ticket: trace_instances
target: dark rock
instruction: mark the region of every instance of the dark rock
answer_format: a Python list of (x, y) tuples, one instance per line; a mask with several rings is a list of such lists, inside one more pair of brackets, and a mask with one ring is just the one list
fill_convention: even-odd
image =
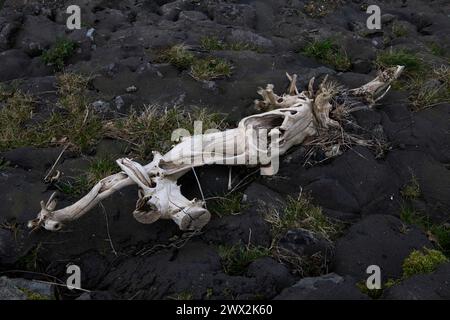
[(159, 9), (160, 12), (163, 17), (168, 20), (175, 21), (178, 17), (179, 13), (184, 10), (188, 10), (191, 9), (191, 5), (189, 1), (183, 0), (175, 0), (177, 1), (172, 1), (161, 6)]
[(310, 278), (305, 278), (301, 280), (293, 286), (283, 290), (281, 294), (274, 298), (276, 300), (364, 300), (369, 299), (366, 295), (362, 294), (357, 287), (355, 280), (350, 277), (342, 277), (336, 274), (332, 273), (320, 277)]
[[(197, 242), (191, 242), (178, 250), (163, 250), (152, 255), (122, 259), (116, 263), (100, 285), (100, 289), (117, 294), (122, 298), (149, 299), (175, 298), (179, 295), (188, 295), (194, 299), (229, 299), (233, 297), (239, 299), (253, 299), (267, 295), (273, 296), (277, 285), (281, 285), (288, 278), (284, 270), (274, 266), (274, 262), (263, 262), (271, 264), (271, 271), (257, 278), (253, 277), (249, 278), (241, 276), (231, 276), (224, 274), (221, 270), (220, 258), (213, 248)], [(270, 282), (270, 288), (265, 288), (263, 278)], [(252, 267), (251, 274), (258, 269), (258, 264)]]
[(0, 50), (6, 50), (10, 49), (14, 41), (14, 37), (20, 28), (22, 21), (22, 15), (18, 14), (13, 14), (7, 18), (0, 17)]
[(129, 25), (129, 18), (125, 13), (120, 10), (108, 8), (96, 13), (96, 20), (99, 22), (94, 26), (100, 32), (114, 32), (118, 30), (122, 29)]
[(31, 95), (35, 95), (44, 96), (47, 98), (51, 95), (55, 95), (57, 90), (56, 85), (56, 76), (45, 76), (43, 77), (37, 77), (28, 79), (20, 84), (20, 89), (24, 92)]
[[(188, 198), (201, 198), (202, 196), (200, 190), (201, 187), (205, 198), (220, 196), (222, 196), (229, 192), (228, 187), (230, 170), (227, 166), (211, 165), (211, 166), (207, 166), (195, 168), (195, 174), (191, 171), (185, 175), (178, 181), (181, 186), (182, 193)], [(232, 171), (232, 181), (239, 181), (239, 177), (241, 176), (239, 169)]]
[(335, 251), (334, 266), (333, 270), (337, 273), (344, 275), (349, 275), (358, 280), (367, 279), (366, 269), (371, 265), (378, 265), (381, 269), (383, 279), (398, 278), (402, 275), (402, 265), (405, 258), (415, 249), (420, 249), (425, 246), (431, 248), (432, 245), (425, 234), (414, 227), (405, 226), (399, 219), (392, 216), (382, 215), (373, 215), (365, 218), (361, 221), (351, 227), (346, 235), (338, 240), (336, 244)]
[(319, 253), (323, 259), (327, 261), (331, 260), (333, 253), (333, 244), (329, 241), (317, 234), (305, 229), (296, 229), (287, 231), (280, 239), (278, 245), (281, 248), (300, 256), (311, 256)]
[(281, 195), (265, 186), (258, 183), (254, 182), (245, 190), (244, 195), (244, 203), (249, 206), (259, 207), (261, 209), (266, 210), (270, 209), (279, 210), (283, 210), (285, 206), (285, 201)]
[[(7, 161), (9, 161), (11, 166), (16, 166), (26, 170), (32, 170), (36, 171), (45, 176), (45, 171), (49, 169), (55, 162), (60, 154), (63, 148), (46, 148), (24, 147), (19, 148), (2, 153), (1, 156)], [(64, 154), (63, 157), (64, 160)]]
[(0, 53), (0, 59), (2, 62), (0, 65), (0, 82), (5, 81), (11, 80), (23, 77), (27, 75), (28, 67), (30, 63), (30, 59), (24, 52), (19, 50), (14, 49), (12, 50), (4, 51)]
[(273, 47), (273, 43), (271, 40), (250, 31), (238, 29), (234, 29), (231, 33), (227, 38), (229, 42), (249, 44), (258, 48), (265, 49), (270, 49)]
[(82, 289), (91, 290), (95, 289), (96, 287), (105, 275), (109, 265), (109, 261), (107, 257), (93, 250), (89, 250), (75, 257), (74, 257), (68, 261), (52, 261), (47, 270), (50, 274), (61, 275), (62, 280), (68, 277), (66, 272), (68, 264), (73, 264), (79, 266), (81, 271), (81, 285)]
[(139, 294), (148, 298), (161, 298), (166, 296), (170, 292), (190, 292), (194, 290), (196, 286), (202, 286), (203, 281), (208, 281), (208, 275), (221, 270), (220, 259), (216, 252), (210, 247), (200, 244), (189, 243), (178, 252), (161, 252), (148, 256), (127, 259), (115, 266), (103, 281), (102, 288), (118, 292), (126, 293), (130, 295), (135, 294)]
[(44, 298), (51, 299), (53, 296), (53, 285), (48, 283), (44, 283), (30, 280), (19, 278), (11, 278), (7, 280), (15, 286), (21, 290), (25, 290), (25, 292), (28, 297), (28, 299), (33, 298), (29, 295), (38, 295), (41, 299)]
[(84, 293), (77, 298), (76, 300), (112, 300), (116, 298), (117, 299), (112, 293), (105, 291), (90, 291), (92, 292), (88, 292)]
[(40, 55), (42, 51), (49, 48), (58, 38), (63, 36), (64, 34), (65, 27), (57, 24), (43, 16), (31, 16), (27, 16), (21, 29), (17, 35), (16, 42), (16, 46), (26, 52), (30, 57), (34, 57)]
[(254, 207), (244, 209), (239, 215), (224, 216), (212, 219), (210, 223), (205, 227), (203, 237), (205, 241), (214, 243), (232, 245), (236, 244), (249, 243), (258, 246), (268, 247), (271, 241), (270, 226), (264, 219), (264, 214), (266, 214), (259, 209)]
[(0, 173), (0, 202), (2, 203), (2, 207), (0, 211), (0, 222), (5, 222), (12, 219), (19, 223), (26, 223), (28, 220), (35, 219), (37, 214), (40, 210), (40, 200), (48, 199), (51, 193), (42, 182), (43, 175), (36, 176), (22, 169), (8, 169)]
[[(338, 254), (335, 260), (336, 271), (344, 275), (305, 279), (298, 289), (285, 289), (285, 298), (366, 298), (356, 289), (355, 280), (368, 278), (364, 270), (370, 263), (382, 266), (384, 279), (399, 275), (402, 260), (412, 249), (430, 245), (424, 234), (387, 215), (399, 216), (403, 200), (399, 191), (415, 176), (419, 182), (421, 195), (407, 203), (436, 224), (448, 221), (449, 204), (450, 106), (444, 103), (413, 113), (407, 101), (410, 92), (392, 90), (375, 108), (352, 113), (359, 126), (356, 133), (375, 134), (389, 143), (390, 150), (382, 160), (366, 148), (354, 147), (341, 156), (310, 167), (305, 166), (306, 147), (295, 148), (283, 157), (278, 174), (272, 177), (260, 177), (245, 190), (241, 214), (213, 218), (202, 232), (180, 247), (178, 241), (189, 238), (189, 233), (182, 234), (172, 221), (163, 221), (150, 225), (139, 224), (132, 216), (137, 196), (136, 186), (125, 188), (59, 233), (24, 230), (24, 223), (37, 215), (40, 200), (44, 200), (61, 185), (46, 185), (41, 181), (61, 150), (20, 148), (0, 155), (9, 162), (0, 172), (0, 223), (12, 230), (0, 229), (0, 268), (12, 268), (30, 254), (36, 255), (36, 265), (57, 278), (66, 279), (65, 265), (69, 260), (82, 266), (82, 285), (93, 290), (79, 299), (166, 298), (188, 293), (195, 299), (242, 299), (271, 298), (293, 282), (286, 268), (270, 258), (259, 259), (251, 264), (243, 277), (224, 274), (216, 248), (205, 243), (217, 245), (250, 244), (268, 247), (272, 244), (271, 225), (264, 220), (267, 210), (284, 210), (286, 195), (297, 196), (301, 192), (311, 193), (315, 205), (321, 206), (326, 216), (354, 223), (361, 218), (338, 243)], [(21, 79), (10, 84), (36, 97), (36, 121), (44, 120), (57, 103), (54, 69), (45, 65), (39, 55), (63, 36), (79, 44), (76, 52), (67, 62), (66, 71), (94, 75), (88, 100), (109, 102), (102, 115), (107, 119), (151, 103), (165, 108), (177, 105), (207, 107), (212, 111), (227, 114), (230, 124), (253, 112), (257, 88), (273, 82), (277, 93), (282, 93), (288, 84), (284, 72), (297, 73), (299, 89), (304, 89), (312, 76), (316, 77), (316, 88), (326, 73), (350, 89), (373, 79), (376, 54), (389, 47), (412, 50), (434, 65), (446, 64), (445, 57), (438, 56), (430, 46), (433, 42), (448, 51), (450, 21), (445, 13), (450, 7), (442, 1), (413, 0), (383, 7), (383, 29), (368, 31), (365, 25), (367, 14), (361, 9), (362, 1), (349, 1), (335, 7), (332, 13), (320, 18), (311, 18), (302, 10), (307, 1), (215, 0), (175, 0), (133, 1), (78, 0), (82, 10), (83, 29), (70, 31), (65, 28), (67, 15), (55, 1), (7, 1), (0, 12), (0, 82)], [(201, 82), (194, 80), (187, 70), (181, 70), (158, 59), (159, 50), (180, 43), (187, 45), (197, 59), (209, 55), (227, 60), (233, 65), (232, 77)], [(62, 181), (73, 182), (90, 167), (90, 156), (117, 158), (128, 154), (127, 146), (112, 140), (104, 140), (82, 157), (66, 151), (57, 168), (62, 172)], [(418, 277), (417, 286), (408, 280), (386, 291), (386, 298), (448, 298), (445, 275), (447, 269)], [(352, 63), (352, 72), (337, 73), (317, 59), (306, 57), (301, 53), (310, 40), (331, 38), (344, 49)], [(331, 251), (331, 244), (305, 230), (289, 230), (280, 241), (279, 245), (300, 255)], [(212, 166), (196, 169), (205, 198), (228, 194), (229, 167)], [(220, 50), (207, 52), (198, 45), (204, 36), (215, 36), (229, 43), (245, 43), (263, 50)], [(178, 181), (187, 198), (202, 198), (195, 175), (191, 172)], [(59, 195), (58, 209), (71, 204), (82, 195), (69, 193)], [(231, 180), (233, 187), (252, 171), (233, 167)], [(394, 22), (408, 31), (407, 35), (396, 37), (392, 29)], [(425, 89), (432, 90), (440, 83), (426, 80)], [(65, 292), (63, 298), (74, 299), (78, 293)]]
[(14, 285), (8, 278), (4, 277), (0, 277), (0, 299), (3, 300), (26, 300), (26, 294)]
[(24, 300), (47, 299), (51, 299), (53, 296), (53, 292), (52, 285), (44, 283), (31, 281), (29, 280), (17, 278), (16, 279), (4, 277), (0, 277), (0, 300)]
[(428, 274), (422, 274), (413, 276), (390, 288), (383, 294), (383, 299), (400, 300), (450, 300), (450, 262), (439, 267), (435, 272)]
[(18, 250), (17, 246), (16, 239), (14, 239), (14, 235), (11, 231), (0, 228), (0, 266), (10, 265), (18, 260), (17, 253)]
[(351, 193), (359, 204), (361, 206), (384, 194), (392, 194), (397, 192), (399, 184), (395, 179), (395, 175), (392, 169), (386, 164), (378, 162), (370, 151), (364, 148), (359, 147), (355, 147), (335, 160), (330, 168), (330, 175), (334, 177), (347, 190), (351, 190)]
[(362, 208), (361, 212), (361, 216), (366, 216), (368, 215), (382, 213), (387, 215), (398, 216), (402, 209), (401, 197), (395, 193), (388, 194), (382, 195), (367, 204)]
[(427, 204), (427, 214), (433, 221), (440, 222), (445, 222), (448, 218), (448, 213), (450, 209), (450, 199), (448, 196), (450, 193), (450, 171), (442, 164), (434, 159), (428, 154), (418, 151), (408, 150), (402, 151), (398, 150), (392, 152), (387, 156), (387, 160), (400, 178), (402, 182), (402, 187), (411, 183), (412, 178), (415, 177), (419, 185), (420, 191), (420, 196)]
[(395, 146), (402, 144), (407, 150), (420, 151), (430, 154), (439, 161), (444, 163), (450, 161), (450, 140), (447, 133), (450, 127), (449, 122), (444, 120), (450, 113), (450, 104), (444, 104), (412, 114), (409, 110), (407, 106), (395, 104), (397, 105), (388, 105), (382, 109), (383, 113), (382, 124), (387, 136), (391, 143)]
[(208, 20), (208, 18), (204, 13), (197, 11), (181, 11), (179, 15), (179, 19), (184, 19), (188, 21), (195, 21)]
[[(376, 160), (372, 152), (365, 148), (359, 147), (354, 147), (325, 165), (303, 168), (305, 160), (300, 153), (298, 158), (291, 158), (290, 162), (282, 165), (277, 176), (264, 179), (264, 183), (268, 185), (274, 190), (282, 194), (289, 194), (295, 196), (303, 189), (310, 190), (313, 194), (314, 203), (327, 209), (339, 212), (358, 214), (361, 208), (377, 199), (383, 195), (397, 194), (400, 188), (400, 182), (396, 178), (394, 170), (387, 164)], [(325, 188), (325, 193), (321, 188)]]
[[(115, 159), (125, 155), (129, 146), (126, 142), (110, 139), (103, 139), (97, 144), (96, 149), (96, 157), (99, 158)], [(117, 167), (119, 172), (119, 167)]]
[(313, 198), (317, 200), (320, 199), (321, 206), (328, 208), (335, 208), (341, 210), (345, 212), (351, 212), (355, 213), (360, 211), (359, 205), (355, 197), (351, 194), (340, 184), (338, 180), (330, 179), (320, 179), (308, 185), (305, 189), (306, 191), (310, 191)]
[(283, 289), (293, 284), (294, 279), (287, 268), (283, 265), (277, 262), (271, 258), (265, 257), (266, 258), (261, 258), (253, 262), (248, 266), (247, 276), (256, 278), (259, 285), (264, 288), (265, 292), (259, 292), (267, 298), (271, 298), (278, 293)]
[(255, 9), (251, 6), (243, 4), (233, 4), (221, 3), (217, 4), (212, 1), (211, 0), (212, 4), (208, 5), (208, 12), (211, 17), (213, 17), (214, 21), (219, 24), (238, 26), (248, 27), (252, 28), (255, 26), (256, 18), (256, 13)]
[(99, 101), (94, 101), (91, 105), (97, 113), (107, 113), (111, 111), (111, 107), (110, 103), (107, 102), (102, 100), (97, 100)]

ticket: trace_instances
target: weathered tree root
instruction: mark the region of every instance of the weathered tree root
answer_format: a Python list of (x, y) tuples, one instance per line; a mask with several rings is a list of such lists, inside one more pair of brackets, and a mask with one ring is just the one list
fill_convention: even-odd
[(297, 75), (287, 75), (290, 82), (287, 95), (278, 96), (273, 91), (273, 84), (257, 91), (264, 100), (255, 100), (255, 107), (266, 112), (250, 116), (241, 120), (237, 128), (231, 129), (225, 131), (185, 137), (164, 156), (155, 151), (153, 161), (143, 166), (129, 159), (118, 159), (117, 163), (123, 171), (105, 178), (98, 182), (87, 195), (71, 206), (56, 210), (57, 200), (54, 193), (46, 203), (41, 202), (41, 210), (36, 218), (28, 223), (30, 228), (42, 227), (53, 231), (60, 230), (64, 224), (79, 218), (103, 200), (122, 188), (134, 184), (139, 186), (139, 198), (133, 215), (139, 222), (149, 224), (161, 219), (171, 219), (183, 230), (193, 230), (200, 229), (210, 221), (210, 214), (201, 201), (189, 200), (183, 196), (176, 180), (194, 167), (212, 164), (239, 165), (260, 165), (262, 175), (274, 175), (278, 168), (278, 158), (292, 147), (303, 143), (306, 138), (316, 136), (319, 130), (326, 130), (331, 127), (340, 127), (339, 122), (329, 117), (333, 108), (332, 99), (339, 95), (348, 95), (361, 99), (370, 106), (383, 97), (390, 88), (390, 84), (401, 75), (404, 67), (398, 66), (383, 71), (372, 81), (361, 87), (346, 91), (325, 79), (319, 86), (318, 92), (314, 92), (314, 78), (309, 82), (308, 91), (299, 92), (296, 85)]

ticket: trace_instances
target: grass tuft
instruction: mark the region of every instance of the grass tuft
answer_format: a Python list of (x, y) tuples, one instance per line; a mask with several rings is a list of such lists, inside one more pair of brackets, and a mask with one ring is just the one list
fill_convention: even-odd
[(153, 106), (148, 106), (141, 112), (134, 111), (127, 116), (110, 122), (106, 125), (109, 136), (126, 141), (132, 145), (132, 154), (142, 160), (147, 160), (153, 150), (157, 150), (163, 154), (170, 149), (173, 144), (172, 138), (172, 133), (175, 129), (182, 128), (187, 129), (192, 135), (194, 130), (193, 121), (201, 121), (203, 131), (210, 129), (224, 129), (223, 120), (219, 114), (215, 113), (210, 113), (205, 109), (194, 109), (191, 113), (177, 108), (166, 109), (155, 105)]
[(445, 49), (437, 43), (435, 42), (433, 42), (429, 44), (429, 48), (432, 54), (436, 56), (445, 58), (449, 56), (448, 55)]
[(208, 204), (208, 208), (210, 212), (217, 215), (221, 217), (228, 215), (237, 215), (241, 213), (245, 206), (242, 203), (243, 194), (240, 192), (235, 192), (226, 197), (218, 197), (211, 200)]
[(406, 199), (411, 200), (417, 199), (421, 196), (421, 191), (419, 183), (415, 175), (413, 173), (410, 182), (406, 185), (404, 187), (400, 192), (402, 196)]
[(0, 171), (3, 170), (5, 170), (9, 165), (10, 167), (10, 162), (4, 159), (5, 158), (0, 158)]
[(317, 40), (310, 43), (303, 49), (303, 53), (307, 56), (315, 59), (333, 67), (337, 70), (342, 71), (348, 70), (351, 66), (351, 62), (343, 48), (339, 47), (335, 42), (330, 39), (326, 39), (324, 40)]
[(223, 59), (213, 57), (209, 57), (204, 59), (195, 60), (191, 67), (190, 71), (190, 75), (195, 79), (199, 81), (210, 80), (226, 77), (230, 77), (232, 72), (232, 67), (230, 63)]
[(206, 37), (202, 37), (200, 41), (201, 47), (205, 50), (211, 51), (222, 50), (226, 50), (227, 46), (225, 42), (216, 37), (212, 36), (208, 36)]
[(418, 58), (416, 54), (405, 50), (388, 50), (390, 51), (385, 51), (381, 53), (377, 56), (376, 62), (378, 66), (382, 68), (386, 68), (395, 66), (400, 65), (405, 66), (405, 72), (410, 73), (408, 74), (420, 72), (424, 67), (423, 63), (420, 58)]
[(195, 59), (195, 57), (188, 49), (188, 47), (182, 44), (178, 44), (180, 45), (175, 45), (165, 50), (161, 51), (157, 59), (162, 62), (169, 63), (181, 70), (187, 69), (191, 66)]
[(57, 77), (58, 84), (59, 108), (53, 110), (49, 118), (45, 120), (39, 120), (35, 115), (35, 105), (32, 97), (23, 93), (16, 89), (10, 91), (0, 88), (0, 104), (4, 104), (0, 111), (0, 152), (24, 146), (30, 146), (41, 147), (53, 144), (64, 144), (69, 143), (75, 150), (83, 152), (89, 150), (99, 139), (102, 133), (102, 124), (100, 119), (89, 106), (86, 93), (88, 80), (77, 74), (65, 73)]
[(87, 96), (88, 83), (90, 79), (79, 74), (73, 73), (63, 73), (57, 77), (58, 84), (59, 104), (62, 109), (55, 111), (45, 125), (53, 134), (52, 141), (67, 141), (77, 150), (83, 152), (89, 151), (100, 139), (103, 133), (102, 121), (90, 106)]
[(288, 230), (301, 228), (309, 230), (322, 236), (329, 241), (333, 239), (340, 233), (340, 225), (332, 222), (329, 218), (324, 215), (321, 208), (312, 204), (309, 197), (301, 197), (295, 198), (289, 197), (284, 212), (280, 213), (277, 211), (273, 210), (266, 215), (266, 219), (272, 226), (273, 233), (275, 238), (281, 234)]
[(241, 41), (235, 42), (225, 42), (216, 37), (212, 36), (208, 36), (206, 37), (202, 37), (200, 41), (202, 49), (209, 51), (229, 50), (236, 51), (247, 51), (245, 50), (252, 51), (260, 52), (263, 50), (254, 44)]
[(34, 102), (32, 97), (23, 93), (19, 90), (15, 89), (10, 89), (0, 88), (0, 151), (4, 151), (15, 148), (32, 144), (33, 140), (33, 136), (30, 127), (33, 120)]
[(235, 276), (244, 274), (249, 264), (257, 259), (268, 256), (270, 256), (270, 249), (262, 247), (244, 246), (235, 245), (233, 246), (219, 246), (218, 251), (220, 257), (222, 262), (223, 269), (226, 274)]
[(392, 34), (397, 38), (403, 37), (408, 35), (408, 29), (402, 24), (398, 22), (394, 22), (392, 25)]
[[(232, 65), (224, 59), (214, 57), (196, 58), (193, 53), (191, 53), (185, 45), (175, 45), (161, 52), (158, 57), (158, 60), (163, 62), (170, 63), (180, 70), (185, 70), (189, 69), (189, 73), (194, 79), (199, 81), (210, 80), (226, 77), (230, 77), (232, 72)], [(203, 44), (212, 48), (222, 47), (220, 43), (221, 42), (210, 39)]]
[(395, 82), (394, 86), (399, 89), (410, 91), (410, 99), (413, 111), (418, 111), (441, 103), (450, 102), (450, 69), (447, 65), (435, 66), (427, 66), (416, 54), (403, 50), (390, 50), (382, 53), (378, 55), (376, 62), (381, 68), (398, 65), (403, 65), (406, 67), (405, 76)]
[(63, 193), (71, 196), (76, 197), (80, 196), (88, 191), (97, 183), (104, 178), (113, 174), (121, 170), (119, 168), (113, 159), (105, 156), (104, 156), (90, 160), (88, 169), (80, 175), (75, 177), (71, 177), (57, 182), (55, 186)]
[[(446, 102), (450, 102), (450, 68), (443, 65), (432, 69), (431, 73), (429, 73), (427, 77), (419, 76), (414, 78), (410, 83), (412, 94), (411, 99), (415, 110), (421, 110), (431, 106)], [(429, 81), (435, 81), (436, 85), (431, 87), (428, 85)]]
[(113, 159), (107, 156), (103, 156), (95, 159), (91, 161), (89, 168), (86, 174), (87, 183), (91, 186), (95, 185), (98, 181), (119, 171), (120, 171), (119, 167)]

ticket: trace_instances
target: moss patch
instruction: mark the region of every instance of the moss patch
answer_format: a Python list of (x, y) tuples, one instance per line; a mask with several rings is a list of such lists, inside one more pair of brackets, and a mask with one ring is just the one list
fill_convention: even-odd
[(65, 65), (66, 61), (74, 54), (78, 44), (68, 39), (62, 38), (57, 40), (55, 44), (48, 50), (43, 53), (41, 57), (45, 63), (54, 67), (56, 71), (62, 70)]
[(25, 288), (19, 288), (27, 297), (28, 300), (50, 300), (52, 299), (48, 296), (37, 293)]
[(431, 272), (435, 271), (438, 266), (449, 261), (447, 257), (440, 251), (426, 248), (425, 247), (423, 251), (415, 250), (404, 260), (403, 267), (403, 277), (406, 278), (419, 274), (431, 273)]

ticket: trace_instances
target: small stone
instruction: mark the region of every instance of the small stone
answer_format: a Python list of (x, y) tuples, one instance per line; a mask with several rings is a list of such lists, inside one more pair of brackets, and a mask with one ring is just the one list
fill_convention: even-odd
[(217, 87), (215, 82), (214, 81), (210, 81), (205, 80), (202, 84), (202, 88), (210, 90), (215, 90)]
[(199, 21), (208, 20), (208, 18), (204, 13), (197, 11), (182, 11), (179, 15), (179, 19), (191, 20), (192, 21)]
[(106, 102), (102, 100), (99, 100), (92, 103), (92, 107), (98, 112), (103, 113), (108, 112), (110, 109), (110, 103)]
[(126, 92), (128, 93), (132, 93), (137, 91), (138, 90), (136, 86), (132, 85), (134, 86), (131, 86), (127, 88), (126, 87)]
[(115, 105), (118, 110), (122, 109), (125, 104), (124, 100), (121, 96), (117, 96), (114, 100)]
[(94, 38), (95, 28), (91, 28), (87, 31), (86, 36), (87, 37), (92, 41), (94, 41)]
[(395, 20), (396, 18), (396, 16), (391, 14), (384, 14), (381, 16), (381, 20), (382, 24), (386, 24), (391, 22)]

